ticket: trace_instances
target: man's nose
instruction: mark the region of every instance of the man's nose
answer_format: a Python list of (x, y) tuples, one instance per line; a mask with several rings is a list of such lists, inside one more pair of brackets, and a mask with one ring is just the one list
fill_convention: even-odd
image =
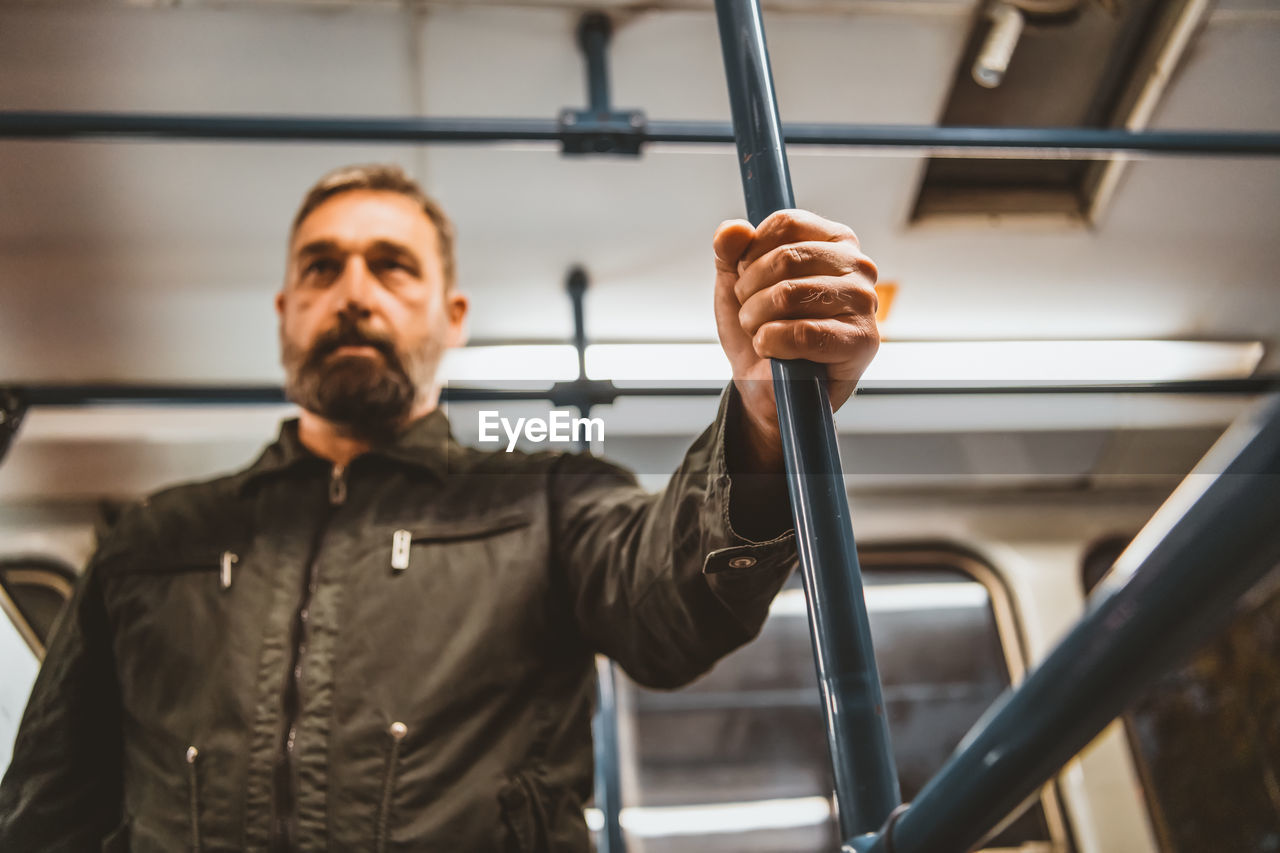
[(347, 260), (337, 286), (337, 295), (345, 306), (355, 306), (367, 314), (372, 303), (374, 289), (377, 285), (377, 281), (361, 257), (354, 255)]

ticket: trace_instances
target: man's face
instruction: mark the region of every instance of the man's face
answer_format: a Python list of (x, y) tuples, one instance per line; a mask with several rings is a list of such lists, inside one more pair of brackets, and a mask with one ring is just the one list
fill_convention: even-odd
[(467, 297), (446, 288), (435, 227), (414, 201), (396, 192), (353, 190), (333, 196), (313, 211), (299, 226), (291, 242), (285, 286), (276, 298), (288, 397), (303, 407), (362, 436), (388, 435), (420, 406), (430, 391), (444, 348), (463, 344)]

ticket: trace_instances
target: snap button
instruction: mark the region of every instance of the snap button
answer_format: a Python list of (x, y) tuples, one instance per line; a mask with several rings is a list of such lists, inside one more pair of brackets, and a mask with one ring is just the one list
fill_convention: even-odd
[(756, 557), (746, 556), (740, 556), (731, 559), (727, 562), (729, 567), (737, 569), (743, 569), (753, 567), (757, 562)]

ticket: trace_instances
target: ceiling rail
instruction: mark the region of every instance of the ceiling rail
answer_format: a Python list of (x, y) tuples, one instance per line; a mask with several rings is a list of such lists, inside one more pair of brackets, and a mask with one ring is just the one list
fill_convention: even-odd
[[(269, 405), (289, 402), (280, 386), (264, 384), (223, 384), (217, 385), (125, 383), (17, 383), (0, 386), (0, 393), (8, 393), (25, 407), (82, 407), (100, 405)], [(1018, 383), (964, 384), (861, 382), (857, 396), (931, 396), (1089, 394), (1257, 395), (1280, 391), (1280, 374), (1267, 374), (1247, 378), (1094, 384), (1022, 384)], [(444, 385), (440, 394), (444, 402), (548, 401), (557, 406), (576, 405), (585, 391), (593, 405), (604, 405), (624, 397), (719, 396), (724, 383), (689, 383), (666, 385), (616, 385), (608, 380), (577, 380), (548, 386), (512, 389)]]
[[(160, 139), (180, 141), (453, 144), (502, 143), (558, 143), (566, 154), (636, 154), (646, 144), (734, 144), (731, 123), (711, 121), (637, 121), (634, 126), (580, 112), (573, 120), (525, 118), (275, 116), (219, 114), (36, 111), (0, 111), (0, 139), (103, 140)], [(783, 125), (783, 138), (787, 145), (817, 146), (899, 151), (927, 151), (939, 156), (988, 154), (1074, 159), (1122, 154), (1155, 156), (1280, 157), (1280, 132), (1181, 130), (1130, 130), (1097, 128), (958, 127), (808, 123)], [(591, 144), (598, 137), (613, 140), (613, 147)], [(627, 146), (619, 143), (619, 135), (629, 137)]]

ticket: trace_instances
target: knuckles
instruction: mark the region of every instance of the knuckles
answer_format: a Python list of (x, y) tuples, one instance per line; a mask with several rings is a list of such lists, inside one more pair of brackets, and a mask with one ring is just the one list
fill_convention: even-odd
[(793, 326), (794, 342), (797, 349), (802, 352), (825, 353), (831, 348), (834, 335), (824, 326), (809, 322), (801, 321)]
[(855, 262), (859, 271), (868, 281), (872, 285), (878, 282), (878, 267), (870, 257), (859, 253), (856, 258)]
[(748, 335), (754, 335), (768, 324), (784, 321), (802, 322), (807, 319), (834, 319), (849, 325), (859, 326), (867, 324), (874, 328), (874, 319), (878, 306), (878, 298), (872, 285), (854, 282), (819, 282), (784, 280), (772, 286), (765, 292), (741, 305), (738, 312), (738, 323)]
[(765, 219), (758, 228), (757, 234), (771, 237), (781, 243), (798, 242), (808, 240), (852, 242), (856, 247), (859, 243), (855, 232), (845, 224), (826, 219), (806, 210), (798, 209), (789, 209), (775, 212)]
[(774, 310), (784, 314), (797, 308), (803, 301), (803, 286), (794, 281), (787, 280), (778, 283), (770, 290)]
[[(823, 311), (822, 307), (839, 306), (851, 313), (875, 315), (878, 305), (878, 298), (872, 285), (856, 281), (814, 282), (790, 280), (782, 280), (768, 290), (768, 303), (771, 313), (779, 317), (791, 317), (802, 316), (807, 310), (816, 310), (816, 316), (831, 316), (831, 310)], [(743, 319), (749, 319), (744, 310)]]
[(774, 320), (761, 325), (752, 338), (753, 346), (760, 358), (812, 358), (826, 362), (841, 360), (858, 361), (867, 358), (878, 350), (880, 340), (877, 325), (870, 316), (858, 314), (847, 314), (839, 317), (820, 320)]
[(810, 265), (813, 258), (812, 253), (798, 245), (787, 245), (778, 250), (775, 266), (775, 273), (781, 276), (789, 276), (797, 274)]

